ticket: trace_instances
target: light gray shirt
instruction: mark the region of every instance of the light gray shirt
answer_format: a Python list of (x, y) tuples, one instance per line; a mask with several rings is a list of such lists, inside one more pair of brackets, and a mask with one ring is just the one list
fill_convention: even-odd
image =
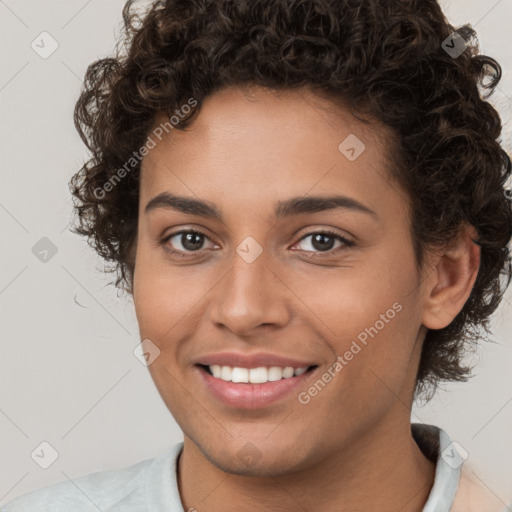
[[(155, 458), (142, 461), (129, 467), (119, 470), (102, 471), (65, 481), (28, 493), (13, 500), (1, 508), (2, 512), (165, 512), (184, 512), (178, 489), (177, 478), (177, 461), (183, 447), (182, 441)], [(442, 429), (434, 426), (415, 423), (411, 425), (413, 436), (423, 453), (436, 463), (435, 481), (422, 512), (505, 512), (510, 510), (503, 501), (489, 494), (483, 487), (478, 485), (462, 472), (463, 460), (448, 436)]]

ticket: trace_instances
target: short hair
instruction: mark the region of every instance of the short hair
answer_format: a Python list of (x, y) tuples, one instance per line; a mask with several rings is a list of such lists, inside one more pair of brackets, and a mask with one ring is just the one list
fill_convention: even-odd
[[(407, 193), (412, 208), (411, 231), (417, 263), (421, 267), (427, 247), (441, 247), (451, 243), (466, 223), (475, 227), (482, 260), (473, 290), (461, 311), (446, 328), (426, 331), (417, 377), (416, 394), (433, 394), (440, 381), (464, 381), (472, 372), (463, 360), (465, 353), (490, 332), (489, 321), (511, 279), (511, 261), (508, 246), (512, 232), (512, 211), (505, 184), (511, 172), (511, 160), (500, 144), (501, 119), (487, 100), (501, 78), (501, 66), (491, 57), (479, 54), (476, 33), (468, 23), (456, 29), (447, 21), (438, 3), (432, 0), (370, 0), (355, 4), (347, 0), (173, 0), (154, 2), (141, 14), (129, 0), (123, 8), (124, 36), (119, 40), (114, 56), (97, 60), (88, 67), (82, 91), (75, 107), (75, 125), (92, 155), (70, 181), (78, 221), (73, 232), (86, 236), (90, 245), (117, 271), (116, 287), (132, 292), (139, 195), (140, 159), (133, 157), (145, 143), (159, 111), (179, 120), (170, 127), (184, 131), (197, 115), (205, 98), (226, 87), (255, 85), (275, 90), (305, 88), (348, 106), (353, 115), (364, 122), (374, 120), (390, 128), (397, 149), (390, 172)], [(193, 99), (198, 105), (184, 114), (180, 107)]]

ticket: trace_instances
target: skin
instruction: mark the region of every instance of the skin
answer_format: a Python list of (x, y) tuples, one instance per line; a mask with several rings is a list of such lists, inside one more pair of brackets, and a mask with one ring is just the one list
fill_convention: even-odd
[[(305, 90), (274, 92), (254, 86), (248, 94), (233, 86), (206, 98), (197, 118), (186, 132), (172, 130), (143, 160), (133, 296), (142, 339), (150, 338), (162, 352), (148, 368), (161, 397), (183, 431), (185, 444), (178, 465), (178, 484), (184, 509), (211, 512), (233, 510), (314, 511), (421, 511), (434, 480), (434, 465), (424, 457), (410, 434), (410, 417), (416, 373), (426, 328), (440, 329), (450, 323), (468, 298), (479, 267), (479, 248), (470, 242), (472, 227), (465, 228), (451, 247), (430, 251), (423, 269), (416, 264), (410, 230), (410, 209), (406, 193), (389, 177), (386, 157), (392, 157), (390, 135), (383, 126), (363, 124), (342, 108)], [(198, 356), (222, 351), (265, 352), (307, 360), (320, 366), (299, 391), (307, 391), (366, 328), (373, 326), (395, 302), (403, 307), (309, 403), (301, 404), (295, 392), (274, 404), (255, 410), (242, 410), (222, 404), (208, 393), (193, 363)], [(334, 193), (346, 195), (371, 209), (375, 215), (342, 207), (275, 219), (274, 204), (294, 197), (326, 196)], [(222, 221), (163, 207), (144, 213), (145, 205), (162, 191), (210, 202), (222, 212)], [(185, 228), (194, 228), (206, 234), (201, 249), (187, 252), (180, 235), (161, 243), (165, 237)], [(350, 162), (337, 148), (349, 134), (355, 134), (366, 146), (363, 154)], [(248, 235), (255, 239), (264, 252), (249, 264), (234, 250)], [(334, 238), (329, 252), (315, 246), (311, 235), (329, 229), (352, 242), (351, 247)], [(256, 456), (251, 463), (237, 455), (249, 443)], [(187, 257), (169, 254), (165, 246), (186, 253)], [(166, 118), (155, 119), (155, 127)]]

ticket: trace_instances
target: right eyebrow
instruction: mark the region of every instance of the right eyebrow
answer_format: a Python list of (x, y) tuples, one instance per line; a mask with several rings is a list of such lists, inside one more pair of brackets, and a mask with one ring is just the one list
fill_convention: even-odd
[(182, 196), (177, 196), (164, 191), (150, 200), (147, 204), (144, 211), (147, 213), (161, 208), (166, 209), (173, 209), (188, 214), (208, 217), (219, 220), (222, 218), (219, 210), (212, 204), (204, 201)]

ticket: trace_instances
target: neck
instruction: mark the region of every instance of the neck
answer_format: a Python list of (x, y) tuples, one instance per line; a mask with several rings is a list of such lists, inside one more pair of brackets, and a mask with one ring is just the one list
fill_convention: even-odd
[[(225, 512), (227, 503), (240, 505), (244, 512), (254, 512), (268, 509), (281, 512), (320, 510), (327, 512), (384, 511), (421, 512), (434, 481), (435, 465), (424, 456), (412, 437), (409, 418), (402, 417), (400, 422), (392, 420), (375, 425), (346, 446), (334, 452), (320, 463), (299, 471), (292, 471), (285, 475), (249, 476), (226, 473), (209, 461), (193, 441), (185, 435), (184, 447), (178, 463), (178, 484), (184, 509), (202, 512)], [(396, 415), (390, 414), (387, 418), (396, 418)]]

